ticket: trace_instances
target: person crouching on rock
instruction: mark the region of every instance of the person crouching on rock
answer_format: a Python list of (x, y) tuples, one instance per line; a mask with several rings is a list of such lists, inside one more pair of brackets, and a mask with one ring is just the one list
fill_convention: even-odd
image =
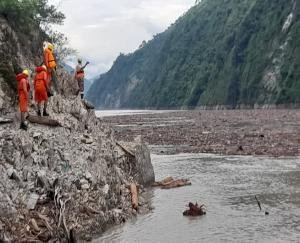
[(26, 117), (28, 113), (28, 109), (29, 93), (30, 89), (29, 78), (29, 71), (27, 70), (23, 70), (23, 72), (17, 75), (16, 78), (18, 85), (19, 105), (20, 110), (21, 114), (21, 120), (20, 129), (27, 130), (27, 126), (25, 123)]
[(75, 78), (78, 84), (79, 89), (77, 95), (80, 92), (81, 99), (83, 99), (84, 95), (84, 78), (85, 74), (84, 71), (85, 67), (90, 63), (88, 62), (87, 61), (83, 67), (82, 64), (82, 60), (80, 57), (78, 60), (78, 63), (75, 69)]
[(38, 116), (41, 116), (41, 109), (42, 103), (44, 103), (43, 112), (43, 116), (49, 116), (49, 114), (47, 112), (47, 107), (48, 97), (47, 93), (49, 89), (48, 90), (47, 73), (47, 69), (45, 65), (40, 66), (36, 67), (36, 74), (34, 79), (35, 99), (36, 103), (37, 101), (38, 110), (37, 112)]

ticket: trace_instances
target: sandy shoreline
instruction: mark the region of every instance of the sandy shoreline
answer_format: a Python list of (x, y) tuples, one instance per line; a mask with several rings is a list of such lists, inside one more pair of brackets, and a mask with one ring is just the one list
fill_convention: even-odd
[(296, 156), (300, 155), (300, 110), (214, 110), (210, 111), (200, 110), (191, 110), (187, 111), (174, 111), (162, 113), (124, 115), (99, 118), (113, 126), (117, 140), (132, 141), (136, 136), (141, 135), (145, 142), (151, 145), (174, 145), (174, 153), (182, 152), (226, 154), (233, 155), (264, 155), (277, 157), (280, 156)]

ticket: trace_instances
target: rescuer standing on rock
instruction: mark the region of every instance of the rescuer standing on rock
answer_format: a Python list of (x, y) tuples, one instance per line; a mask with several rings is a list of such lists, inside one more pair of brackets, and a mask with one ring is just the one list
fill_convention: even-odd
[(79, 89), (77, 95), (80, 91), (81, 99), (83, 99), (84, 95), (84, 74), (85, 76), (84, 71), (85, 67), (90, 63), (88, 62), (87, 61), (83, 67), (82, 64), (82, 60), (80, 57), (78, 60), (78, 63), (75, 69), (75, 78), (77, 81)]
[[(55, 58), (53, 52), (54, 49), (53, 44), (49, 43), (48, 42), (47, 48), (44, 49), (44, 62), (47, 68), (47, 72), (48, 76), (47, 84), (49, 88), (49, 92), (51, 89), (51, 85), (54, 78), (54, 72), (56, 69), (56, 63)], [(54, 85), (56, 86), (56, 84), (54, 81)]]
[(38, 110), (37, 112), (38, 116), (41, 116), (41, 108), (42, 102), (44, 102), (43, 115), (44, 116), (49, 116), (49, 115), (46, 110), (47, 108), (48, 95), (47, 93), (49, 89), (48, 90), (47, 73), (47, 69), (45, 65), (40, 66), (36, 67), (36, 74), (34, 79), (35, 99), (36, 103), (37, 101)]
[(27, 130), (27, 126), (25, 123), (26, 115), (28, 112), (28, 106), (29, 96), (30, 86), (28, 78), (29, 78), (29, 72), (28, 70), (24, 70), (24, 71), (16, 76), (16, 79), (18, 83), (17, 87), (18, 87), (19, 102), (19, 106), (21, 114), (21, 120), (20, 129)]

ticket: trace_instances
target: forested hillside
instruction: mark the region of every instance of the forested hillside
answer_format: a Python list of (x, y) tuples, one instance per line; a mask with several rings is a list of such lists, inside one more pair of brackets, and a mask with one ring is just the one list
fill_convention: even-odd
[(300, 103), (300, 4), (296, 0), (203, 0), (179, 19), (164, 32), (156, 36), (142, 47), (133, 53), (125, 55), (121, 54), (116, 60), (110, 70), (95, 81), (88, 93), (88, 98), (99, 107), (131, 107), (148, 108), (185, 107), (225, 105), (233, 108), (247, 105), (251, 107), (257, 104), (291, 104)]

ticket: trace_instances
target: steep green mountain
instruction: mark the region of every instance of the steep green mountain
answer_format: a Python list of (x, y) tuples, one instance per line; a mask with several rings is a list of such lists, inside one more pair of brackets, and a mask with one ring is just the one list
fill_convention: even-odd
[(88, 93), (88, 99), (99, 107), (126, 107), (151, 108), (185, 107), (225, 105), (232, 107), (239, 107), (243, 105), (253, 106), (257, 104), (273, 104), (300, 103), (300, 2), (295, 0), (202, 0), (202, 2), (193, 7), (164, 32), (156, 36), (142, 47), (133, 53), (126, 55), (121, 54), (115, 61), (111, 69), (94, 82)]

